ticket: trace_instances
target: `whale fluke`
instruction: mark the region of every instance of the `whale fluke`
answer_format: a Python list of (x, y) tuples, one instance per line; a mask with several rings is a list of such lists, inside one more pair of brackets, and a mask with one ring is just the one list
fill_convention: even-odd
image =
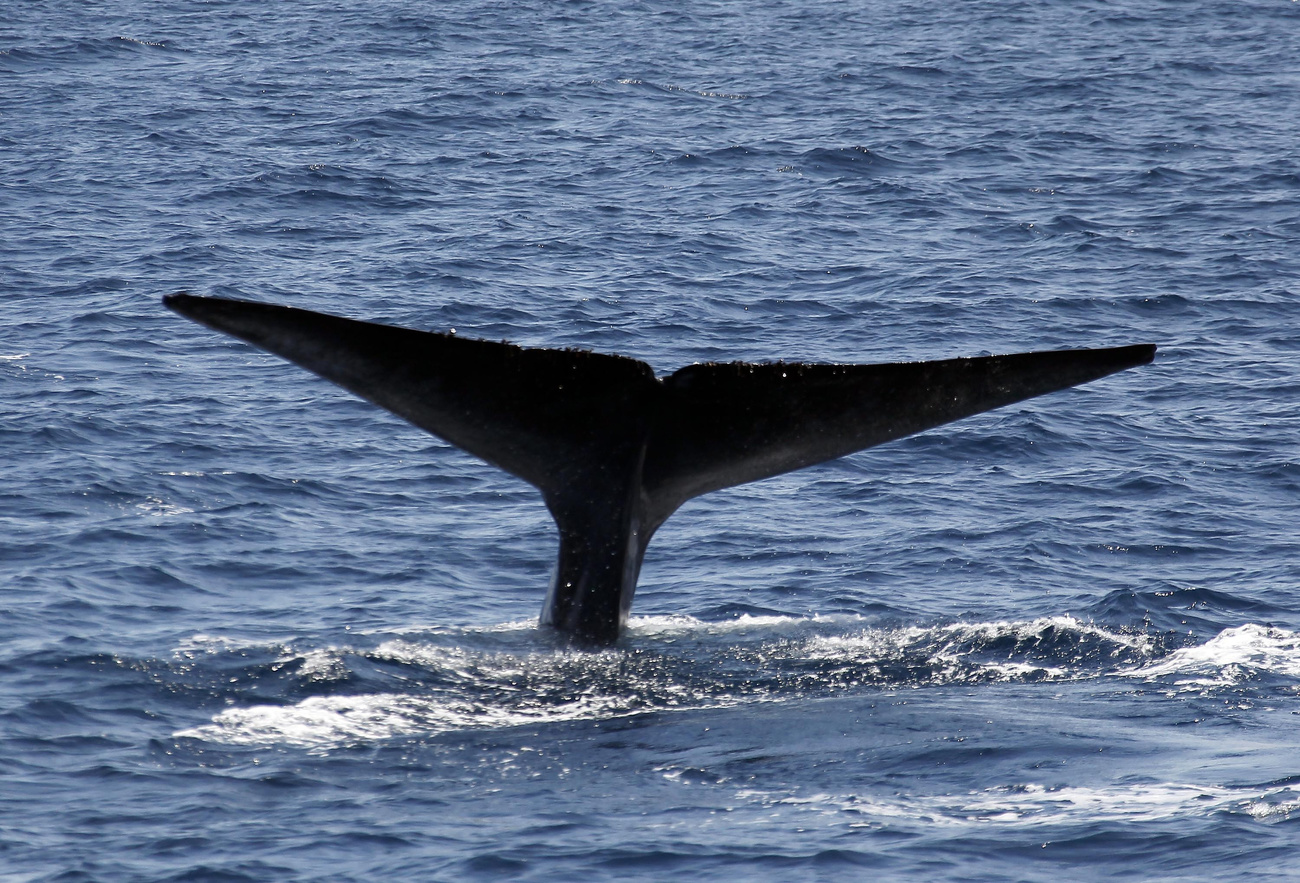
[(359, 321), (295, 308), (178, 293), (163, 299), (176, 312), (292, 361), (538, 487), (560, 530), (559, 562), (541, 620), (586, 645), (614, 642), (626, 620), (646, 547), (655, 531), (681, 504), (701, 494), (816, 464), (974, 414), (1086, 382), (1153, 360), (1156, 347), (1144, 345), (873, 365), (712, 363), (688, 366), (661, 380), (639, 360), (584, 351), (531, 348)]

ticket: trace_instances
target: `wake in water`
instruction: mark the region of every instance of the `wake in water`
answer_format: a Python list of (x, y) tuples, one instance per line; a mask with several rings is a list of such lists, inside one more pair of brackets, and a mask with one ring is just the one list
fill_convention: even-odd
[(1300, 789), (1294, 781), (1255, 786), (1221, 787), (1163, 782), (1101, 787), (1050, 787), (1039, 784), (1002, 786), (969, 793), (920, 796), (909, 794), (903, 799), (872, 799), (854, 795), (821, 794), (805, 797), (775, 795), (759, 791), (741, 792), (744, 797), (771, 807), (794, 806), (824, 812), (857, 816), (856, 827), (895, 825), (901, 821), (981, 830), (990, 823), (1016, 827), (1053, 826), (1069, 823), (1159, 822), (1172, 819), (1221, 813), (1245, 816), (1257, 821), (1282, 821), (1300, 809)]
[(927, 627), (862, 628), (859, 620), (750, 617), (713, 624), (686, 617), (645, 617), (632, 620), (633, 647), (593, 653), (558, 650), (528, 622), (485, 629), (414, 632), (379, 640), (372, 648), (345, 646), (303, 651), (292, 647), (242, 648), (201, 636), (177, 651), (178, 665), (190, 679), (215, 666), (225, 671), (232, 655), (256, 660), (236, 678), (247, 685), (236, 701), (246, 702), (254, 692), (280, 701), (228, 708), (207, 724), (176, 732), (176, 736), (234, 744), (283, 744), (320, 749), (455, 731), (613, 718), (651, 713), (949, 686), (1123, 679), (1125, 690), (1137, 682), (1154, 691), (1199, 692), (1250, 685), (1253, 689), (1296, 691), (1300, 686), (1300, 634), (1251, 624), (1228, 629), (1200, 646), (1176, 646), (1173, 637), (1109, 628), (1061, 616), (1022, 622), (959, 623)]

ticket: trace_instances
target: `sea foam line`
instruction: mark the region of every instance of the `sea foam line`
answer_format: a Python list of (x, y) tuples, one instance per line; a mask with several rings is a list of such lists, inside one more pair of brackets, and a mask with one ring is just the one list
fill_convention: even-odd
[[(360, 695), (313, 696), (291, 706), (261, 705), (223, 710), (208, 724), (179, 732), (175, 735), (236, 744), (273, 743), (321, 747), (444, 732), (582, 720), (600, 720), (651, 712), (719, 707), (839, 694), (844, 690), (1026, 681), (1079, 681), (1115, 676), (1153, 681), (1171, 678), (1189, 690), (1236, 684), (1261, 671), (1300, 679), (1300, 635), (1256, 624), (1227, 629), (1208, 642), (1150, 661), (1156, 650), (1149, 635), (1116, 632), (1066, 615), (1021, 622), (957, 623), (931, 627), (869, 628), (829, 635), (824, 632), (850, 623), (780, 617), (747, 617), (720, 625), (675, 617), (641, 618), (642, 646), (587, 653), (537, 643), (517, 622), (521, 643), (510, 639), (505, 646), (465, 646), (466, 635), (500, 633), (500, 627), (439, 634), (432, 644), (407, 631), (368, 650), (344, 647), (279, 650), (276, 668), (310, 683), (346, 682), (353, 657), (420, 668), (409, 693), (386, 691)], [(176, 652), (187, 659), (239, 650), (233, 641), (197, 634)]]
[(755, 789), (738, 790), (736, 798), (746, 803), (849, 817), (849, 826), (885, 828), (913, 822), (959, 827), (992, 824), (1016, 828), (1039, 827), (1086, 822), (1158, 822), (1176, 818), (1203, 817), (1224, 812), (1249, 816), (1255, 820), (1271, 822), (1287, 820), (1300, 813), (1300, 791), (1291, 786), (1264, 788), (1166, 782), (1156, 783), (1050, 787), (1035, 783), (998, 786), (962, 794), (912, 795), (885, 798), (857, 795), (773, 793)]

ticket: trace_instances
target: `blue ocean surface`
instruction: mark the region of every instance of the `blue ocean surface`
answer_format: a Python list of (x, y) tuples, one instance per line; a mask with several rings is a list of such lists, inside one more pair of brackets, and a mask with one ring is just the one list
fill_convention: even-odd
[[(826, 0), (326, 2), (16, 0), (0, 11), (0, 873), (7, 881), (924, 880), (1300, 880), (1300, 4), (1289, 0), (844, 2)], [(558, 537), (536, 490), (289, 364), (167, 312), (159, 298), (178, 290), (284, 304), (478, 338), (627, 354), (665, 374), (700, 360), (880, 362), (1155, 342), (1156, 363), (807, 469), (695, 499), (669, 520), (650, 545), (629, 632), (610, 650), (578, 652), (535, 627)]]

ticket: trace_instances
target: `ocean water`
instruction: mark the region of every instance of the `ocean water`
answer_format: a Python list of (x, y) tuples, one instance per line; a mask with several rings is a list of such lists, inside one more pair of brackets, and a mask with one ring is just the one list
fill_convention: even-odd
[[(6, 881), (917, 880), (1300, 880), (1300, 4), (1286, 0), (1179, 2), (535, 2), (20, 2), (0, 13), (0, 878)], [(1161, 346), (1154, 364), (803, 471), (696, 499), (668, 521), (650, 547), (628, 635), (609, 651), (573, 652), (534, 627), (557, 543), (536, 491), (294, 367), (168, 313), (159, 297), (178, 290), (275, 302), (476, 337), (623, 353), (668, 372), (702, 360), (869, 362), (1148, 342)]]

